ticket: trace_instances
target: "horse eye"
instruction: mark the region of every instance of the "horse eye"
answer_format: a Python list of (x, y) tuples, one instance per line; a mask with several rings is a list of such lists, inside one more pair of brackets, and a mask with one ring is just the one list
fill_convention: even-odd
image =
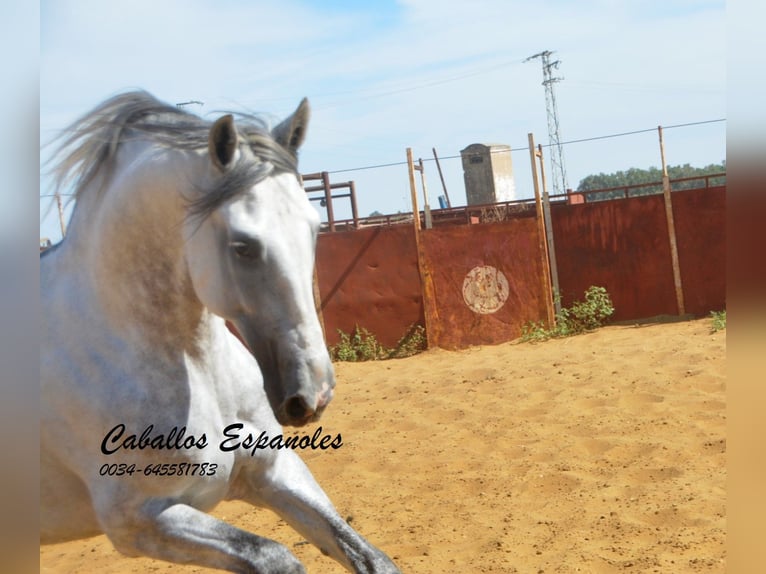
[(232, 241), (230, 245), (238, 257), (245, 259), (253, 260), (259, 258), (261, 251), (260, 247), (257, 243), (249, 241)]

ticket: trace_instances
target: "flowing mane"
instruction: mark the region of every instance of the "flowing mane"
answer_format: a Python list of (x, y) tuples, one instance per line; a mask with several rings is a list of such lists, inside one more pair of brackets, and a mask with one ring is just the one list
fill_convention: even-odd
[[(101, 194), (107, 186), (114, 161), (121, 143), (142, 138), (161, 146), (190, 151), (206, 149), (212, 123), (177, 107), (160, 101), (146, 91), (132, 91), (110, 98), (77, 120), (62, 134), (53, 159), (58, 161), (51, 171), (55, 178), (56, 191), (72, 185), (74, 200), (80, 200), (88, 193)], [(218, 181), (213, 189), (204, 189), (189, 205), (189, 215), (205, 217), (224, 202), (275, 172), (297, 173), (297, 157), (293, 151), (284, 147), (274, 140), (264, 120), (254, 115), (237, 113), (237, 129), (241, 142), (246, 143), (252, 151), (252, 160), (239, 162)], [(102, 170), (105, 174), (102, 186), (89, 185)]]

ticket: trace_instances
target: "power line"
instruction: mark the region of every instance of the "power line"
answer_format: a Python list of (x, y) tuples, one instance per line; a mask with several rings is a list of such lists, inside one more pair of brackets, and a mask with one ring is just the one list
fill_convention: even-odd
[[(396, 162), (366, 166), (329, 171), (328, 172), (329, 174), (333, 174), (367, 170), (373, 169), (407, 165), (407, 161), (399, 161), (401, 162)], [(444, 159), (452, 159), (460, 156), (454, 156)], [(434, 161), (428, 159), (426, 161)]]
[[(644, 129), (601, 136), (597, 136), (561, 142), (561, 145), (566, 145), (600, 140), (638, 134), (651, 132), (656, 133), (657, 127)], [(725, 122), (727, 118), (718, 118), (720, 119), (707, 120), (666, 126), (662, 126), (664, 130), (701, 125), (714, 123)], [(551, 144), (543, 145), (543, 147), (551, 147), (552, 143)], [(528, 148), (520, 148), (514, 151), (517, 151)]]
[(663, 129), (671, 129), (685, 127), (700, 125), (714, 123), (725, 122), (727, 118), (719, 118), (717, 119), (709, 120), (694, 122), (685, 123), (667, 126), (663, 126)]
[[(560, 142), (561, 146), (568, 145), (622, 137), (652, 132), (656, 133), (657, 127), (622, 132), (598, 136), (595, 136)], [(328, 171), (329, 174), (336, 174), (407, 165), (406, 161), (393, 162), (377, 164), (334, 170)], [(719, 118), (715, 119), (662, 126), (664, 130), (676, 129), (716, 123), (726, 122), (727, 118)], [(448, 156), (440, 156), (440, 160), (461, 159), (461, 154)], [(512, 152), (528, 151), (528, 147), (519, 146), (510, 148)], [(41, 194), (39, 198), (48, 198), (55, 197), (55, 194)], [(431, 158), (424, 158), (423, 162), (432, 162), (436, 160)], [(73, 193), (61, 193), (62, 196), (73, 196)], [(541, 147), (550, 147), (554, 144), (546, 144)]]
[[(484, 74), (514, 64), (520, 63), (522, 60), (513, 60), (494, 65), (455, 76), (430, 81), (410, 86), (383, 91), (369, 93), (365, 95), (359, 96), (363, 99), (382, 97), (423, 89), (449, 83)], [(319, 109), (340, 105), (343, 103), (331, 104), (318, 104)], [(360, 91), (351, 91), (345, 93), (352, 94), (362, 94), (364, 90)]]
[[(392, 87), (387, 89), (383, 87), (346, 90), (311, 94), (312, 105), (313, 109), (325, 109), (346, 105), (348, 101), (344, 99), (322, 103), (321, 99), (348, 96), (355, 96), (355, 101), (366, 100), (415, 91), (458, 81), (489, 73), (502, 68), (522, 63), (522, 59), (515, 59), (471, 69), (461, 74), (416, 83), (405, 84), (401, 87)], [(281, 101), (288, 98), (272, 98), (264, 101)]]
[[(657, 126), (650, 128), (616, 133), (560, 142), (562, 146), (567, 145), (621, 137), (651, 132), (656, 133)], [(386, 167), (407, 165), (406, 161), (397, 162), (328, 171), (329, 174), (344, 173)], [(663, 126), (664, 130), (716, 123), (725, 122), (726, 118), (714, 119)], [(463, 156), (459, 155), (439, 156), (441, 160), (459, 159)], [(510, 151), (515, 152), (528, 151), (528, 147), (512, 147)], [(423, 162), (432, 162), (436, 160), (431, 158), (424, 158)], [(546, 144), (541, 147), (550, 147), (554, 144)]]

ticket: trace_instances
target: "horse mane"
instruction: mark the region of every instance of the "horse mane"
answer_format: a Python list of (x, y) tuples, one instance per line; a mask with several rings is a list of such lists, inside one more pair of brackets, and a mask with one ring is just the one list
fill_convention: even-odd
[[(191, 151), (207, 149), (209, 133), (212, 123), (175, 106), (162, 102), (146, 91), (138, 90), (117, 95), (105, 101), (70, 125), (59, 138), (60, 142), (51, 160), (60, 159), (52, 170), (56, 191), (72, 186), (74, 201), (95, 190), (96, 195), (102, 195), (110, 176), (121, 143), (138, 139), (148, 140), (158, 145)], [(254, 159), (240, 161), (221, 176), (212, 189), (198, 189), (203, 192), (189, 202), (188, 208), (191, 215), (206, 217), (221, 204), (274, 172), (297, 173), (297, 158), (295, 153), (276, 142), (271, 135), (264, 120), (252, 114), (235, 113), (237, 129), (242, 141), (247, 143), (253, 152)], [(89, 186), (100, 172), (105, 174), (102, 186)]]

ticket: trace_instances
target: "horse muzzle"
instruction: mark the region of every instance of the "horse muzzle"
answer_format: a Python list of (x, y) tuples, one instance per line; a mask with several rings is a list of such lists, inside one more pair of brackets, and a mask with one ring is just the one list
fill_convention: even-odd
[(304, 393), (297, 393), (285, 399), (277, 411), (276, 416), (279, 423), (286, 426), (300, 427), (315, 421), (319, 420), (324, 410), (333, 398), (333, 386), (326, 382), (324, 382), (320, 391), (312, 396), (308, 396)]
[[(227, 322), (227, 327), (245, 346), (255, 358), (263, 375), (265, 391), (276, 418), (281, 425), (299, 427), (318, 420), (333, 396), (335, 377), (329, 356), (308, 360), (300, 358), (300, 349), (290, 349), (279, 353), (279, 344), (248, 335), (247, 331), (241, 331), (233, 323)], [(290, 359), (280, 361), (280, 355)]]

